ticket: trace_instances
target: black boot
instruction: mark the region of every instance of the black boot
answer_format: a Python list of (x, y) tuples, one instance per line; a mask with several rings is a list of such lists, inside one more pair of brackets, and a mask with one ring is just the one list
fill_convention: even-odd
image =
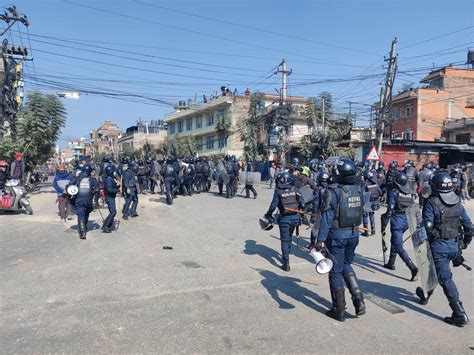
[(358, 316), (364, 315), (366, 313), (366, 309), (364, 301), (363, 295), (358, 285), (356, 274), (353, 272), (349, 273), (343, 274), (344, 279), (352, 297), (353, 304), (355, 308), (356, 314)]
[(424, 291), (421, 287), (417, 287), (416, 291), (416, 295), (420, 298), (420, 303), (421, 305), (425, 305), (429, 302), (428, 301), (432, 294), (433, 294), (434, 290), (428, 291), (427, 295), (426, 297)]
[(290, 270), (289, 258), (283, 258), (283, 262), (281, 268), (283, 270), (287, 272), (291, 271)]
[[(345, 307), (345, 290), (343, 286), (342, 288), (338, 288), (334, 289), (334, 293), (335, 295), (332, 300), (333, 306), (330, 310), (326, 312), (326, 315), (336, 320), (341, 322), (345, 321), (344, 313)], [(330, 294), (333, 294), (332, 290)]]
[(104, 221), (102, 227), (101, 226), (102, 231), (106, 233), (110, 233), (111, 231), (109, 227), (111, 220), (111, 214), (109, 214)]
[(371, 234), (369, 235), (374, 236), (376, 233), (375, 228), (372, 228), (371, 230)]
[(383, 265), (384, 268), (391, 270), (395, 270), (395, 266), (396, 254), (390, 254), (390, 257), (388, 263)]
[(446, 323), (460, 327), (462, 327), (465, 325), (469, 324), (469, 319), (465, 311), (461, 302), (453, 302), (449, 304), (453, 312), (451, 317), (445, 317), (444, 320)]
[(79, 233), (80, 239), (86, 239), (86, 229), (85, 222), (84, 220), (80, 220), (78, 226)]
[(406, 266), (408, 266), (411, 272), (411, 277), (410, 281), (413, 282), (418, 280), (418, 275), (419, 271), (415, 264), (414, 263), (410, 261), (410, 263)]

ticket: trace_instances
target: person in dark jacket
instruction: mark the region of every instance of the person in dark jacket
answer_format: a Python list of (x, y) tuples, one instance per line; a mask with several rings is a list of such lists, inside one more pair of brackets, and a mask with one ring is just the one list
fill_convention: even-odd
[(116, 168), (112, 165), (108, 165), (104, 170), (105, 177), (104, 182), (105, 196), (105, 200), (108, 206), (109, 214), (105, 219), (101, 230), (105, 233), (111, 233), (114, 229), (114, 219), (117, 212), (116, 207), (116, 203), (115, 199), (120, 187), (115, 177), (116, 175)]
[(5, 161), (0, 161), (0, 197), (3, 196), (6, 182), (11, 179), (10, 172), (9, 174), (8, 167), (8, 163)]
[(20, 180), (21, 184), (23, 185), (25, 181), (24, 180), (24, 168), (23, 155), (19, 153), (15, 154), (15, 160), (11, 165), (10, 176), (11, 174), (12, 179), (16, 179)]
[(66, 187), (75, 177), (65, 170), (64, 164), (61, 164), (58, 170), (55, 175), (53, 182), (53, 186), (55, 190), (57, 195), (58, 207), (58, 214), (61, 219), (65, 221), (73, 217), (68, 217), (73, 214), (73, 208), (70, 200), (68, 195), (66, 191)]

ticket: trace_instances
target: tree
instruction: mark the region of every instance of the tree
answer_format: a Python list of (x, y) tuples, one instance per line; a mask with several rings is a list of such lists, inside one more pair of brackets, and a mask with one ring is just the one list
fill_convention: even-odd
[(252, 94), (250, 98), (250, 103), (248, 112), (248, 116), (241, 119), (240, 130), (240, 139), (244, 144), (244, 158), (246, 161), (249, 157), (255, 162), (259, 156), (259, 147), (258, 132), (258, 128), (256, 124), (257, 116), (260, 104), (264, 97), (262, 93), (257, 92)]
[(67, 114), (63, 104), (55, 95), (45, 95), (37, 92), (33, 92), (28, 96), (23, 114), (18, 119), (16, 140), (14, 142), (7, 138), (0, 143), (0, 154), (2, 159), (11, 160), (14, 154), (12, 149), (23, 154), (27, 171), (31, 171), (35, 167), (44, 163), (53, 155), (55, 144), (61, 131), (65, 124)]

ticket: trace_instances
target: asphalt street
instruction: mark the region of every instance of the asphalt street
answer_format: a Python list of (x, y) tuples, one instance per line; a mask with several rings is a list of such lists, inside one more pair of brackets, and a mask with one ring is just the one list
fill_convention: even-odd
[[(343, 324), (332, 320), (324, 314), (331, 304), (327, 276), (316, 274), (313, 261), (304, 247), (308, 244), (309, 231), (301, 227), (300, 248), (293, 244), (290, 274), (280, 270), (280, 247), (278, 227), (266, 233), (259, 228), (258, 220), (267, 210), (273, 192), (261, 186), (256, 201), (238, 196), (230, 200), (217, 196), (215, 187), (210, 193), (178, 198), (173, 206), (166, 206), (161, 195), (140, 195), (139, 217), (120, 222), (118, 232), (104, 234), (97, 230), (90, 231), (85, 241), (79, 239), (75, 221), (61, 222), (56, 213), (55, 194), (49, 185), (30, 195), (35, 215), (15, 214), (0, 214), (0, 244), (1, 313), (0, 354), (23, 353), (299, 353), (360, 354), (401, 353), (458, 354), (471, 353), (474, 346), (473, 327), (456, 328), (441, 321), (451, 312), (441, 288), (437, 288), (428, 305), (420, 306), (414, 292), (419, 283), (408, 281), (410, 272), (398, 257), (395, 272), (382, 268), (382, 259), (379, 214), (377, 236), (360, 238), (355, 267), (367, 303), (367, 314), (359, 318), (355, 317), (349, 294), (346, 290), (347, 318)], [(457, 267), (452, 271), (467, 313), (474, 318), (473, 273)], [(89, 228), (97, 228), (102, 220), (96, 210), (91, 216)], [(473, 246), (464, 253), (468, 264), (474, 265)], [(474, 201), (466, 205), (469, 216), (474, 217)], [(407, 250), (413, 256), (413, 246), (407, 241)]]

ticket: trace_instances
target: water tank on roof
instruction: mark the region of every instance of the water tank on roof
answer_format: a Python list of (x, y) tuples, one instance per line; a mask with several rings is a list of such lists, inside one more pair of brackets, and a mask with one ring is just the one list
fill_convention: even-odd
[(465, 64), (470, 64), (473, 69), (474, 67), (474, 52), (473, 50), (469, 50), (467, 54), (467, 63)]
[(191, 106), (193, 103), (193, 99), (189, 98), (188, 101), (188, 106)]

